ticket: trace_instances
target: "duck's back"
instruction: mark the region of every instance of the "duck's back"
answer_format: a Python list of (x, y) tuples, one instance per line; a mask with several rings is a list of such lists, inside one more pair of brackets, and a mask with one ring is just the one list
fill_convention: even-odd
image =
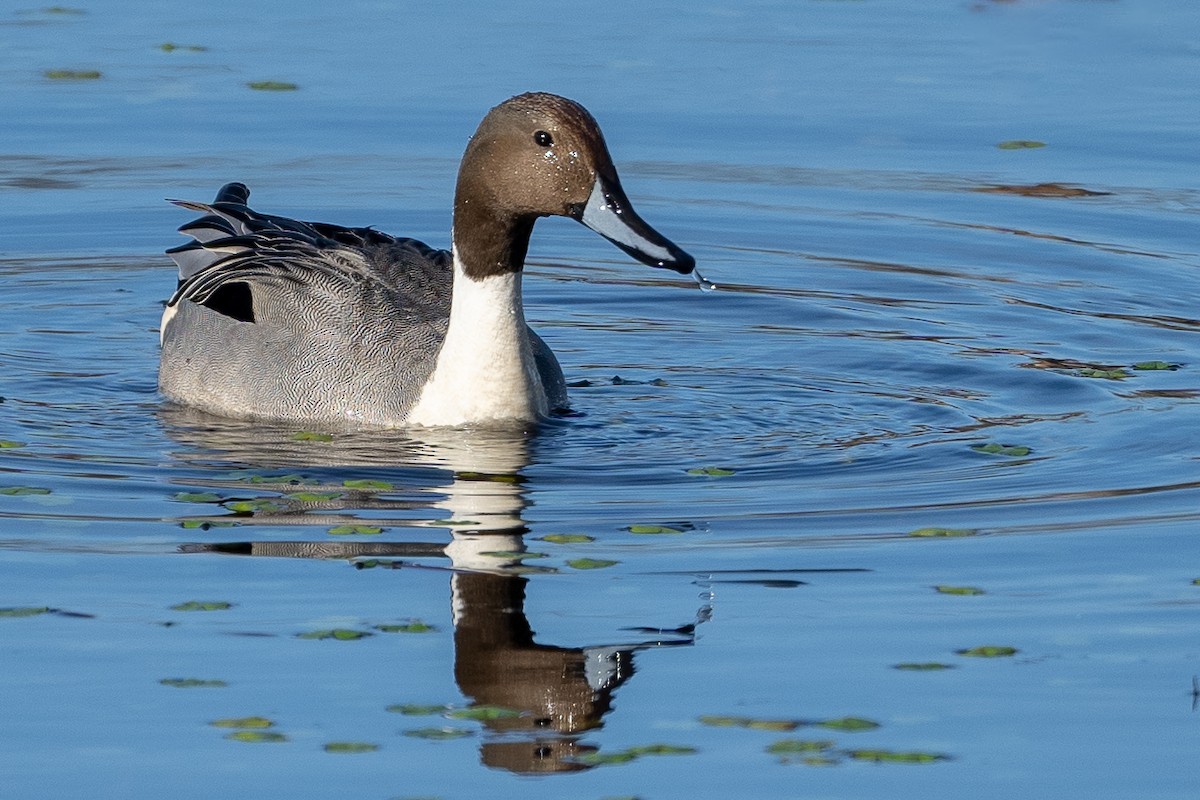
[(164, 315), (159, 386), (167, 397), (217, 414), (249, 418), (342, 420), (373, 425), (400, 425), (433, 369), (447, 327), (452, 287), (451, 255), (415, 240), (392, 237), (369, 228), (348, 228), (257, 214), (245, 206), (245, 188), (231, 183), (212, 204), (183, 204), (206, 215), (180, 229), (195, 240), (170, 252), (180, 266), (180, 284)]

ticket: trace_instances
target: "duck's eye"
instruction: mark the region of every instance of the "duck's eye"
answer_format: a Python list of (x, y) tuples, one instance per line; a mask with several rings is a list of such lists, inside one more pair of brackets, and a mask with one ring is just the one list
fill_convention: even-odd
[(545, 147), (550, 147), (553, 143), (553, 138), (549, 132), (542, 130), (535, 131), (534, 138), (535, 142), (540, 146)]

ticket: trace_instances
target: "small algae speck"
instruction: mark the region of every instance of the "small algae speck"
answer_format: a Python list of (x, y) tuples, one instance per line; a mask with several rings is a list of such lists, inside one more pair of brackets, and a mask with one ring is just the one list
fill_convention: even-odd
[(176, 688), (224, 688), (228, 686), (227, 682), (222, 680), (210, 679), (186, 678), (164, 678), (159, 681), (160, 685)]
[(37, 616), (45, 614), (53, 613), (53, 609), (46, 607), (8, 607), (6, 608), (0, 608), (0, 618), (19, 618)]
[(735, 470), (720, 467), (710, 466), (706, 467), (688, 469), (686, 474), (694, 476), (717, 477), (726, 477), (736, 474)]
[(953, 665), (936, 662), (903, 662), (894, 665), (894, 669), (905, 671), (937, 671), (953, 669)]
[(378, 535), (383, 532), (383, 528), (375, 526), (353, 524), (351, 525), (342, 525), (329, 528), (327, 532), (331, 535), (339, 536), (350, 535)]
[(877, 763), (922, 764), (928, 764), (948, 760), (948, 756), (936, 753), (918, 752), (901, 752), (878, 749), (863, 749), (861, 750), (849, 750), (846, 754), (852, 759)]
[(1029, 447), (1017, 445), (1008, 445), (997, 443), (989, 443), (982, 445), (974, 445), (970, 448), (976, 452), (987, 454), (1014, 457), (1022, 457), (1027, 456), (1033, 451)]
[(450, 706), (442, 705), (400, 704), (394, 704), (386, 707), (385, 711), (392, 713), (398, 713), (407, 716), (430, 716), (442, 714), (450, 710)]
[(579, 756), (576, 760), (582, 763), (595, 766), (621, 764), (628, 763), (646, 756), (683, 755), (690, 755), (699, 752), (696, 748), (688, 746), (681, 746), (665, 744), (653, 744), (628, 748), (624, 750), (607, 753), (589, 753)]
[(586, 543), (594, 541), (595, 537), (583, 534), (549, 534), (538, 539), (541, 541), (545, 541), (550, 543), (559, 544)]
[(0, 495), (11, 496), (27, 496), (48, 495), (53, 492), (48, 488), (25, 486), (13, 486), (0, 488)]
[(671, 526), (659, 525), (635, 524), (627, 527), (626, 530), (630, 533), (640, 535), (661, 535), (680, 534), (684, 532), (681, 528)]
[(97, 70), (79, 70), (53, 69), (55, 70), (45, 70), (44, 75), (47, 79), (59, 81), (81, 81), (96, 80), (102, 78), (102, 73)]
[(394, 489), (394, 485), (390, 482), (368, 479), (349, 479), (342, 482), (346, 488), (362, 490), (389, 490)]
[(384, 624), (373, 626), (376, 630), (386, 633), (428, 633), (437, 631), (436, 627), (419, 620), (414, 620), (406, 623), (396, 624)]
[(986, 594), (984, 590), (976, 587), (968, 586), (934, 585), (934, 590), (942, 594), (965, 596), (974, 596)]
[(908, 535), (912, 537), (925, 538), (960, 537), (974, 536), (977, 532), (971, 529), (961, 529), (934, 527), (927, 527), (911, 531)]
[(324, 629), (297, 634), (297, 638), (311, 640), (355, 641), (369, 637), (374, 634), (368, 632), (349, 629)]
[(258, 91), (281, 92), (295, 91), (299, 88), (297, 84), (288, 82), (269, 80), (257, 81), (247, 83), (248, 88)]
[(516, 718), (522, 716), (522, 711), (493, 705), (483, 705), (467, 708), (450, 710), (445, 713), (447, 717), (453, 719), (463, 719), (485, 721)]
[(327, 753), (350, 754), (354, 754), (374, 752), (381, 748), (378, 744), (366, 742), (361, 742), (348, 741), (344, 742), (330, 742), (325, 744), (323, 748)]
[(255, 743), (274, 743), (287, 742), (288, 740), (284, 734), (270, 731), (248, 730), (237, 730), (226, 734), (224, 738), (235, 741)]
[(955, 651), (957, 655), (969, 657), (989, 658), (1008, 657), (1012, 656), (1018, 653), (1018, 649), (1010, 646), (999, 646), (989, 645), (965, 649)]
[(859, 732), (873, 730), (880, 727), (880, 723), (868, 719), (855, 717), (844, 717), (842, 718), (830, 719), (821, 721), (815, 724), (821, 727), (829, 729), (850, 732)]
[(437, 741), (440, 740), (451, 740), (468, 737), (473, 735), (472, 731), (467, 729), (448, 727), (428, 727), (404, 731), (402, 735), (412, 738), (417, 738)]
[(588, 570), (601, 569), (613, 566), (619, 563), (620, 561), (603, 559), (581, 558), (566, 561), (567, 566), (577, 570)]
[(222, 718), (214, 720), (209, 723), (212, 727), (225, 728), (252, 729), (264, 729), (274, 727), (274, 722), (268, 718), (257, 716), (248, 716), (250, 717), (230, 718)]
[(332, 434), (318, 432), (302, 431), (294, 434), (291, 438), (296, 441), (331, 442), (335, 439)]
[(233, 607), (233, 603), (222, 601), (187, 601), (170, 607), (170, 610), (183, 612), (202, 611), (212, 611), (227, 610)]

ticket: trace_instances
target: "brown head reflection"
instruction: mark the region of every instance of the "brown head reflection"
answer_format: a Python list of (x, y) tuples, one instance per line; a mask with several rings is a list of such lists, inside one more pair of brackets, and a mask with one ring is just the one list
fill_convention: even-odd
[(502, 718), (485, 723), (495, 738), (483, 744), (481, 756), (486, 765), (523, 773), (571, 771), (586, 768), (572, 758), (595, 749), (579, 744), (578, 736), (602, 725), (602, 718), (611, 708), (613, 691), (633, 675), (633, 652), (638, 645), (607, 648), (566, 648), (537, 644), (523, 609), (528, 579), (504, 574), (460, 573), (453, 578), (455, 609), (455, 677), (462, 692), (477, 704), (520, 710), (522, 716)]

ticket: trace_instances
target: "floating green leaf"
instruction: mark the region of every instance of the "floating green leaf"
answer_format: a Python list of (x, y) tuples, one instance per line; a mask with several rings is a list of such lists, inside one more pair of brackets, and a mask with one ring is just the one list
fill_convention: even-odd
[(485, 721), (516, 718), (522, 716), (522, 711), (493, 705), (481, 705), (468, 708), (448, 710), (445, 715), (452, 719), (465, 719)]
[(160, 45), (158, 48), (165, 52), (183, 51), (190, 52), (205, 52), (208, 48), (204, 46), (196, 45), (182, 45), (169, 42)]
[(773, 743), (766, 748), (768, 754), (786, 756), (800, 754), (810, 754), (829, 750), (835, 746), (835, 742), (828, 740), (783, 739)]
[(944, 594), (966, 596), (985, 595), (985, 590), (976, 587), (966, 586), (935, 585), (933, 588), (938, 592)]
[(232, 603), (221, 601), (188, 601), (170, 607), (171, 610), (184, 612), (199, 611), (212, 611), (227, 610), (233, 607)]
[(608, 753), (600, 753), (596, 752), (584, 754), (576, 758), (579, 762), (592, 765), (607, 765), (627, 763), (645, 756), (676, 755), (688, 755), (698, 753), (697, 749), (689, 746), (679, 746), (663, 744), (654, 744), (629, 748), (624, 750)]
[(217, 502), (221, 500), (220, 496), (214, 493), (208, 492), (180, 492), (173, 495), (172, 499), (179, 502), (202, 503), (208, 503)]
[(251, 500), (230, 500), (222, 505), (235, 513), (275, 513), (287, 508), (279, 501), (266, 498), (258, 498)]
[(44, 13), (52, 15), (84, 15), (88, 12), (82, 9), (57, 5), (43, 9)]
[(705, 715), (699, 717), (699, 723), (714, 727), (735, 727), (760, 730), (779, 731), (792, 731), (804, 724), (798, 720), (776, 719), (765, 719), (737, 716)]
[(927, 764), (947, 760), (948, 756), (941, 754), (922, 752), (901, 752), (878, 749), (865, 749), (861, 750), (851, 750), (846, 753), (851, 759), (881, 763)]
[(1012, 457), (1023, 457), (1028, 455), (1032, 452), (1030, 448), (1025, 446), (1007, 445), (996, 443), (991, 443), (984, 445), (974, 445), (970, 448), (977, 452), (995, 455), (1000, 455)]
[(550, 534), (539, 538), (539, 540), (557, 544), (563, 544), (586, 543), (594, 541), (595, 537), (582, 534)]
[(380, 748), (379, 744), (364, 742), (344, 741), (346, 742), (333, 742), (327, 743), (322, 747), (327, 753), (350, 754), (366, 753), (378, 751)]
[(953, 665), (936, 662), (905, 662), (894, 665), (894, 669), (905, 671), (938, 671), (942, 670), (953, 669)]
[(824, 767), (837, 765), (840, 762), (835, 758), (820, 754), (811, 754), (803, 756), (799, 759), (800, 763), (809, 766)]
[(186, 678), (166, 678), (159, 681), (161, 685), (177, 688), (224, 688), (228, 686), (227, 682), (222, 680), (210, 679)]
[(327, 532), (331, 535), (377, 535), (383, 533), (383, 528), (375, 526), (356, 524), (350, 524), (331, 527)]
[(958, 529), (935, 527), (928, 527), (911, 531), (908, 535), (914, 537), (930, 538), (945, 537), (962, 537), (975, 535), (976, 531), (971, 529)]
[(1081, 377), (1108, 380), (1122, 380), (1131, 376), (1125, 369), (1112, 369), (1084, 368), (1077, 370), (1076, 374)]
[(631, 748), (631, 752), (635, 752), (638, 756), (647, 755), (657, 756), (660, 755), (687, 755), (694, 754), (698, 752), (696, 748), (688, 746), (681, 746), (665, 744), (655, 744)]
[(238, 482), (259, 485), (292, 485), (311, 484), (316, 481), (307, 478), (299, 474), (286, 474), (275, 475), (265, 474), (259, 474), (245, 475), (237, 477)]
[(603, 753), (593, 752), (580, 755), (577, 760), (583, 763), (595, 766), (620, 764), (632, 762), (638, 758), (638, 755), (631, 751), (627, 750), (608, 753)]
[(284, 734), (276, 732), (252, 730), (237, 730), (226, 734), (224, 738), (235, 741), (255, 743), (274, 743), (287, 742), (288, 740)]
[(749, 718), (742, 717), (711, 715), (702, 715), (699, 719), (700, 724), (716, 727), (741, 727), (744, 721)]
[(0, 487), (0, 495), (15, 496), (49, 495), (53, 492), (48, 488), (24, 486)]
[(636, 524), (627, 527), (626, 530), (633, 534), (646, 535), (679, 534), (683, 533), (682, 529), (676, 527), (659, 525)]
[(288, 82), (268, 80), (258, 81), (248, 82), (247, 86), (253, 90), (277, 92), (295, 91), (299, 88), (297, 84)]
[(0, 440), (0, 449), (17, 449), (26, 447), (26, 444), (22, 442), (10, 440)]
[(954, 651), (961, 656), (990, 658), (997, 657), (1007, 657), (1012, 656), (1019, 652), (1016, 648), (1008, 646), (994, 646), (989, 645)]
[(566, 565), (577, 570), (587, 570), (607, 568), (615, 565), (621, 562), (615, 560), (584, 558), (568, 560)]
[(247, 500), (236, 500), (223, 503), (226, 508), (238, 514), (275, 513), (285, 510), (286, 506), (277, 499), (262, 498)]
[(17, 618), (30, 617), (51, 613), (55, 610), (48, 607), (9, 607), (5, 608), (0, 608), (0, 618)]
[(548, 554), (544, 553), (528, 551), (482, 551), (479, 555), (488, 557), (519, 561), (544, 558), (548, 557)]
[(1196, 585), (1200, 586), (1200, 578), (1193, 579), (1192, 584), (1192, 585)]
[(1179, 369), (1179, 365), (1157, 360), (1152, 361), (1146, 361), (1133, 364), (1131, 369), (1142, 371), (1171, 371)]
[(736, 474), (736, 470), (712, 466), (707, 467), (688, 469), (687, 474), (695, 476), (720, 477), (730, 476)]
[(1034, 140), (1008, 140), (997, 143), (996, 147), (1005, 150), (1033, 149), (1045, 147), (1047, 145), (1043, 142)]
[(359, 640), (374, 635), (369, 632), (360, 631), (349, 629), (324, 629), (297, 634), (297, 638), (313, 640), (325, 640), (348, 641)]
[(223, 718), (211, 721), (209, 724), (214, 727), (223, 728), (252, 729), (266, 729), (274, 726), (274, 722), (267, 718), (259, 716), (248, 716), (250, 717), (232, 718)]
[(414, 620), (407, 623), (399, 624), (383, 624), (374, 626), (376, 630), (386, 633), (423, 633), (436, 632), (437, 628), (422, 621), (418, 620)]
[(390, 568), (398, 568), (403, 565), (403, 562), (394, 560), (382, 559), (363, 559), (353, 561), (353, 566), (357, 569)]
[(392, 713), (397, 713), (408, 716), (429, 716), (442, 714), (449, 710), (449, 706), (443, 705), (398, 704), (387, 706), (385, 710)]
[(53, 69), (55, 70), (45, 70), (44, 75), (47, 79), (55, 80), (74, 81), (95, 80), (102, 77), (102, 72), (95, 70), (83, 70)]
[(403, 735), (410, 737), (432, 740), (450, 740), (468, 737), (473, 735), (473, 731), (467, 729), (448, 727), (428, 727), (404, 731)]
[(237, 523), (231, 521), (198, 519), (188, 519), (180, 521), (180, 527), (187, 529), (200, 529), (207, 530), (211, 528), (219, 528), (236, 527)]
[(470, 481), (484, 481), (507, 484), (518, 484), (523, 483), (525, 479), (521, 475), (510, 473), (492, 473), (472, 471), (455, 471), (455, 478), (459, 480)]
[(296, 441), (332, 442), (334, 438), (332, 434), (308, 431), (302, 431), (294, 434), (291, 438)]
[(1035, 184), (997, 184), (974, 187), (970, 190), (981, 193), (1010, 194), (1031, 197), (1060, 198), (1091, 197), (1112, 195), (1111, 192), (1088, 189), (1081, 187), (1052, 182), (1044, 182)]
[(770, 719), (750, 719), (744, 727), (754, 730), (765, 730), (769, 731), (782, 732), (794, 730), (799, 727), (802, 723), (796, 720)]
[(344, 496), (343, 493), (334, 491), (324, 492), (305, 491), (286, 494), (285, 498), (292, 501), (306, 503), (322, 503), (336, 500)]
[(880, 724), (872, 720), (854, 717), (845, 717), (841, 718), (825, 720), (815, 723), (820, 726), (829, 729), (850, 732), (858, 732), (872, 730), (879, 728)]
[(364, 490), (391, 490), (395, 488), (393, 484), (385, 481), (366, 479), (350, 479), (343, 481), (343, 485), (348, 488)]

